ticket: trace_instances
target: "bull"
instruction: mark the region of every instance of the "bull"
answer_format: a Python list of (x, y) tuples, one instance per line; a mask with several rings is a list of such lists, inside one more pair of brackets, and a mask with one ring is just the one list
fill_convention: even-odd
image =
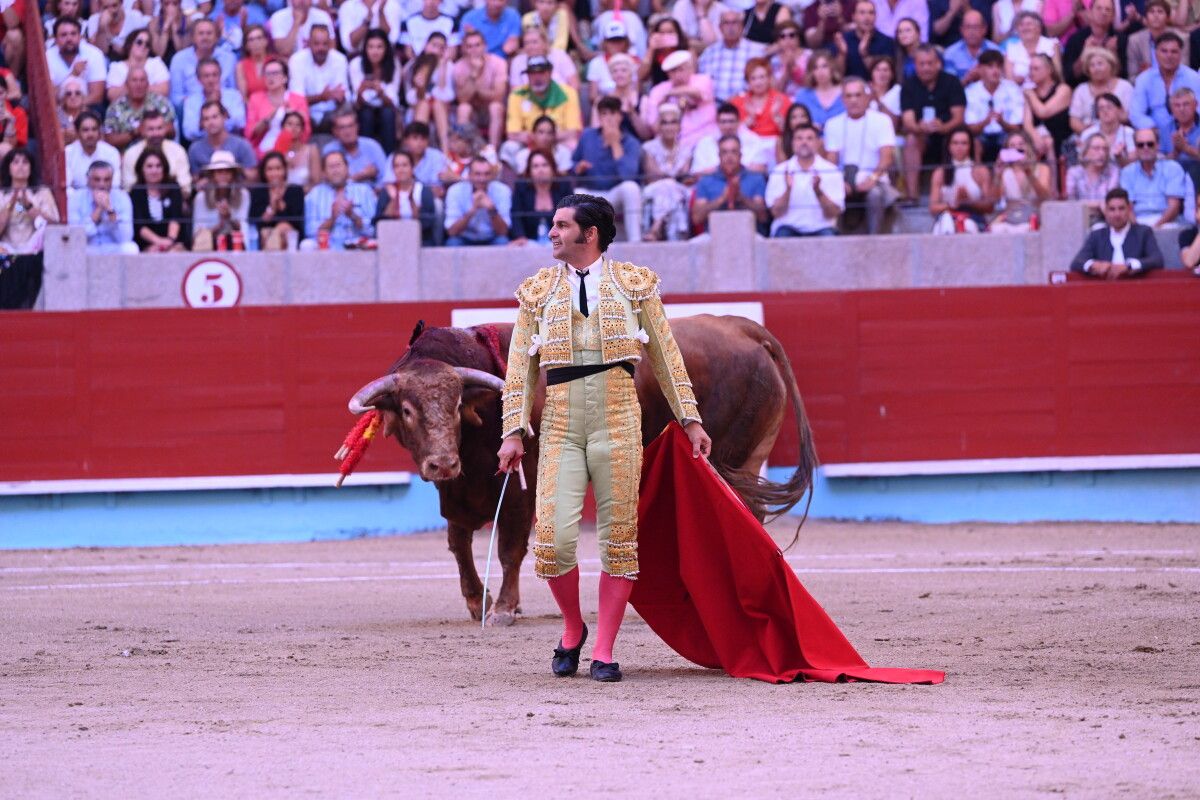
[[(374, 409), (382, 416), (382, 434), (394, 437), (411, 455), (422, 478), (436, 484), (448, 532), (448, 545), (457, 562), (462, 593), (472, 619), (481, 619), (484, 591), (472, 557), (472, 534), (491, 521), (501, 495), (497, 453), (501, 442), (501, 394), (512, 325), (428, 329), (418, 323), (407, 350), (385, 375), (370, 382), (355, 394), (348, 405), (354, 415)], [(817, 462), (810, 426), (790, 362), (778, 340), (763, 327), (742, 317), (701, 315), (672, 321), (672, 329), (687, 365), (706, 428), (713, 441), (711, 463), (760, 520), (785, 513), (811, 492), (813, 470)], [(498, 519), (498, 556), (503, 576), (498, 599), (488, 602), (489, 624), (509, 625), (520, 612), (519, 571), (527, 550), (534, 514), (539, 439), (530, 438), (522, 464), (529, 483), (525, 492), (512, 480)], [(762, 480), (760, 473), (791, 405), (800, 444), (799, 466), (784, 484)], [(642, 433), (647, 444), (674, 418), (645, 359), (637, 367), (635, 379), (642, 410)], [(532, 415), (537, 430), (546, 388), (540, 381)]]

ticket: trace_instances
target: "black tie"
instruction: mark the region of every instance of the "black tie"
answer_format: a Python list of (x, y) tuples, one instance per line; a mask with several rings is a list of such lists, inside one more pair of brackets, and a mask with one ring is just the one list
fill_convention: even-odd
[(586, 288), (584, 279), (589, 275), (591, 269), (586, 269), (582, 271), (575, 270), (580, 280), (579, 295), (579, 310), (584, 317), (589, 316)]

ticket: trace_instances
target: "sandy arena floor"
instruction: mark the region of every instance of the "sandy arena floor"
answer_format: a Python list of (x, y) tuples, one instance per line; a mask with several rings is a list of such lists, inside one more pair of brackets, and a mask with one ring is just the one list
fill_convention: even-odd
[[(628, 677), (622, 684), (598, 685), (583, 677), (554, 679), (547, 661), (559, 632), (549, 592), (530, 575), (523, 581), (525, 618), (512, 628), (481, 630), (469, 623), (442, 535), (288, 545), (0, 552), (0, 797), (568, 796), (754, 797), (1198, 797), (1200, 788), (1200, 528), (1180, 526), (1062, 525), (925, 527), (812, 522), (790, 556), (802, 579), (872, 665), (947, 669), (944, 686), (766, 685), (696, 668), (673, 654), (631, 613), (616, 650)], [(595, 615), (594, 579), (587, 579), (585, 602)], [(777, 523), (775, 536), (789, 539), (790, 527)]]

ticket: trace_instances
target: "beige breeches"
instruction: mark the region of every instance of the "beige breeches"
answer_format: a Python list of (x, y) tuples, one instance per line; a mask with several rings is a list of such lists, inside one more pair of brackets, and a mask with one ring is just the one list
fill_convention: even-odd
[[(588, 481), (592, 482), (596, 503), (598, 540), (602, 570), (616, 576), (635, 578), (638, 571), (637, 544), (637, 510), (642, 456), (640, 407), (633, 378), (620, 367), (587, 377), (549, 387), (541, 421), (534, 550), (537, 576), (550, 579), (577, 567), (577, 547), (581, 515)], [(599, 350), (578, 352), (576, 363), (601, 364)]]

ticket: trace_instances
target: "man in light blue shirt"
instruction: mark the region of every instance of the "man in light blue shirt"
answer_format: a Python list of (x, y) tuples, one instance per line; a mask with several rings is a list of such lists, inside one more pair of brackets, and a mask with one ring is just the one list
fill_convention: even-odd
[(86, 231), (88, 252), (99, 253), (136, 254), (140, 251), (133, 240), (133, 212), (130, 198), (123, 190), (113, 187), (114, 166), (102, 161), (96, 161), (89, 168), (87, 174), (88, 186), (71, 192), (68, 207), (68, 221), (70, 225), (82, 227)]
[(224, 88), (221, 84), (222, 77), (220, 64), (214, 58), (200, 60), (197, 66), (197, 73), (201, 87), (199, 92), (188, 94), (183, 103), (182, 120), (182, 136), (187, 141), (195, 141), (204, 135), (201, 117), (202, 107), (211, 101), (218, 101), (226, 111), (225, 128), (231, 133), (243, 131), (245, 127), (245, 104), (240, 93), (235, 89)]
[(507, 5), (506, 0), (486, 0), (485, 5), (467, 12), (462, 19), (463, 32), (475, 30), (483, 35), (489, 53), (506, 59), (510, 57), (518, 50), (521, 31), (521, 18), (518, 12)]
[[(1183, 41), (1179, 35), (1169, 30), (1159, 37), (1155, 45), (1158, 67), (1147, 70), (1136, 78), (1129, 123), (1136, 129), (1156, 127), (1160, 146), (1165, 153), (1170, 147), (1174, 121), (1170, 109), (1169, 99), (1172, 93), (1181, 88), (1188, 88), (1200, 94), (1200, 75), (1182, 63)], [(1141, 213), (1139, 208), (1139, 222)]]
[(359, 136), (359, 127), (355, 110), (347, 107), (336, 112), (333, 119), (333, 132), (335, 139), (326, 144), (323, 150), (323, 155), (338, 151), (344, 155), (349, 166), (351, 182), (360, 182), (372, 185), (378, 189), (383, 185), (389, 166), (382, 146), (374, 140)]
[(492, 166), (485, 158), (478, 156), (471, 161), (468, 170), (468, 180), (461, 180), (448, 188), (445, 199), (445, 225), (448, 236), (446, 246), (504, 244), (508, 242), (511, 223), (512, 192), (502, 182), (491, 180)]
[(1136, 161), (1125, 166), (1120, 173), (1120, 187), (1129, 194), (1138, 222), (1156, 228), (1175, 226), (1184, 206), (1189, 180), (1180, 165), (1175, 161), (1159, 157), (1159, 143), (1156, 128), (1148, 127), (1137, 131), (1135, 135)]
[(305, 231), (308, 238), (300, 244), (302, 250), (316, 249), (322, 231), (329, 236), (329, 249), (342, 250), (349, 243), (374, 235), (373, 220), (376, 210), (376, 193), (363, 183), (349, 182), (349, 168), (344, 154), (335, 151), (326, 154), (322, 160), (322, 167), (326, 180), (309, 191), (305, 198)]
[[(438, 197), (442, 197), (443, 187), (441, 176), (448, 168), (449, 164), (448, 160), (442, 151), (429, 145), (431, 132), (427, 122), (413, 121), (405, 127), (402, 139), (402, 148), (410, 154), (414, 162), (414, 177), (424, 185), (430, 186)], [(385, 183), (394, 180), (390, 165)]]
[(944, 52), (944, 69), (957, 77), (965, 86), (979, 79), (978, 65), (980, 56), (987, 51), (1003, 52), (1000, 47), (986, 37), (987, 29), (987, 22), (979, 11), (972, 9), (965, 12), (962, 17), (961, 32), (963, 38), (947, 47)]
[(215, 58), (221, 69), (221, 87), (236, 90), (236, 58), (232, 51), (224, 47), (218, 47), (219, 32), (216, 23), (204, 17), (194, 23), (191, 46), (177, 52), (170, 62), (170, 89), (169, 98), (176, 107), (177, 113), (181, 116), (184, 101), (188, 95), (203, 93), (197, 71), (198, 63), (205, 58)]

